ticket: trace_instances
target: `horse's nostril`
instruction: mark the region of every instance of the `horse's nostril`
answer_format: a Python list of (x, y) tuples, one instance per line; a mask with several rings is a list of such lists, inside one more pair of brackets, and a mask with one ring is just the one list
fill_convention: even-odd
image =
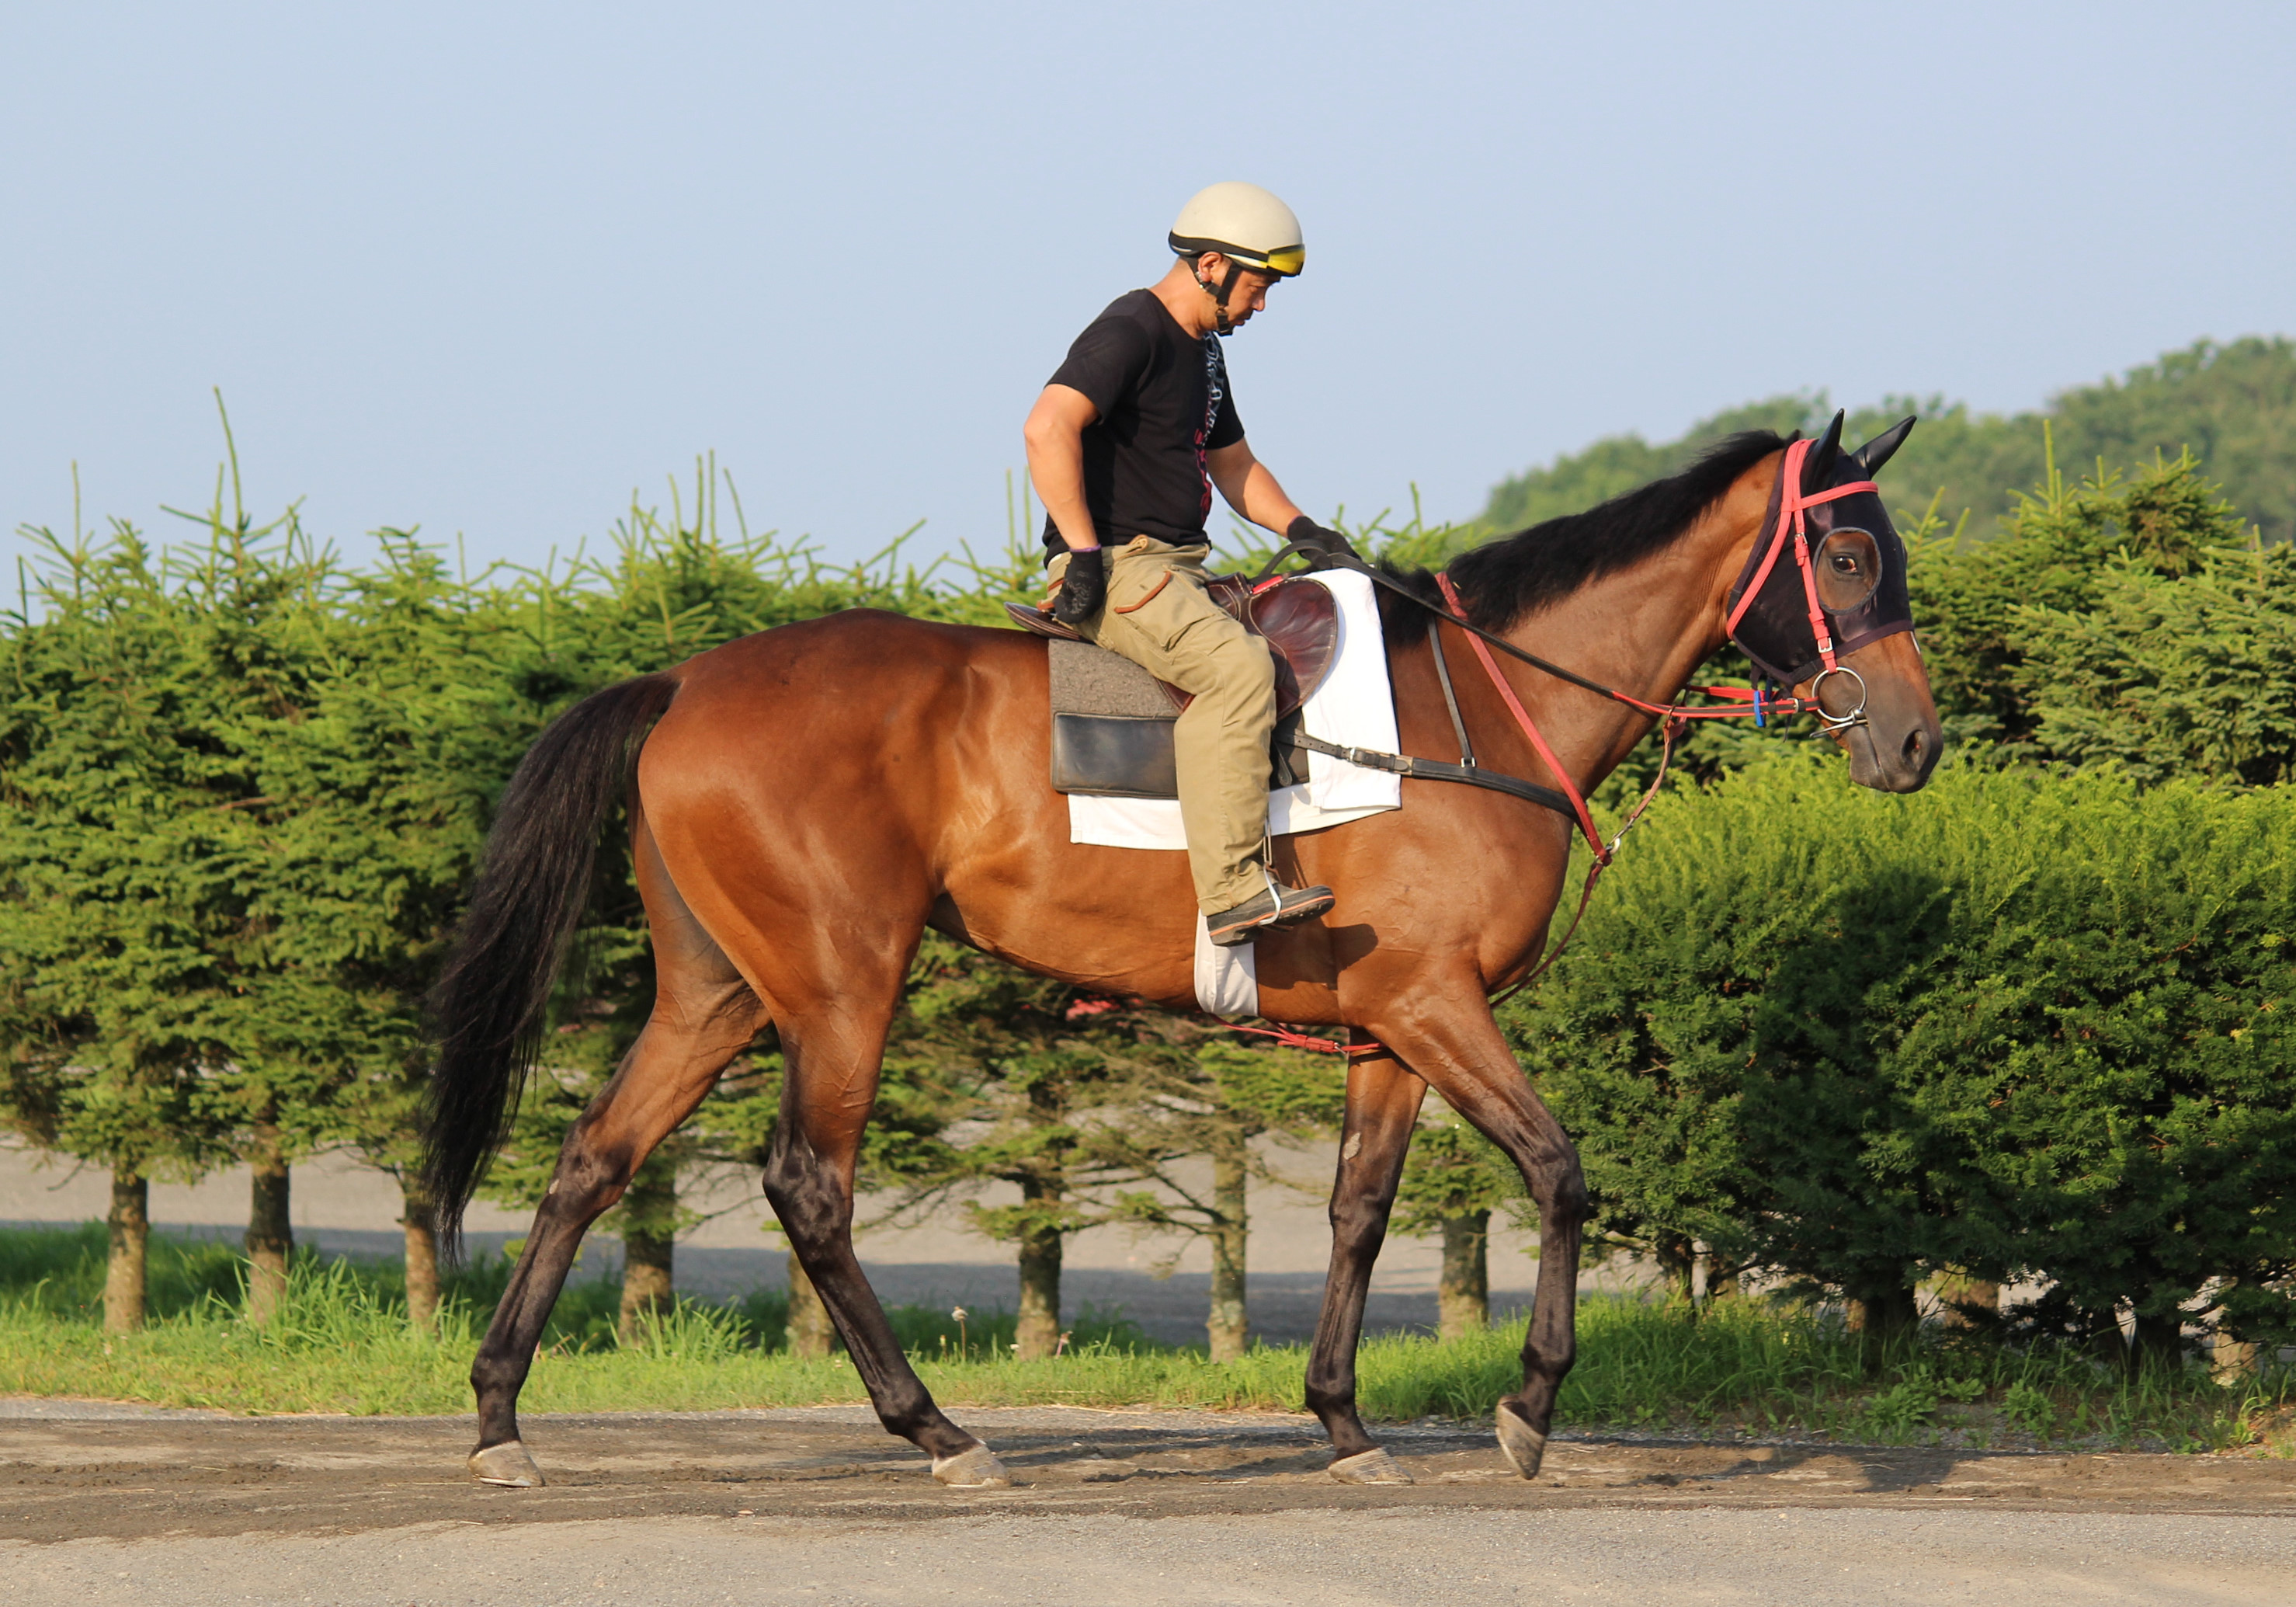
[(1902, 751), (1905, 761), (1910, 766), (1917, 768), (1922, 762), (1926, 744), (1924, 731), (1918, 725), (1907, 736), (1903, 745)]

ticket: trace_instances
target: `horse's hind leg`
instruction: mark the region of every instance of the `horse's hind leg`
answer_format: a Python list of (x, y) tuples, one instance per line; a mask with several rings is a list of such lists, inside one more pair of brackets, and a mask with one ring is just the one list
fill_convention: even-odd
[(1576, 1150), (1529, 1084), (1478, 992), (1414, 1010), (1404, 1019), (1366, 1026), (1370, 1034), (1396, 1050), (1459, 1114), (1505, 1152), (1522, 1174), (1539, 1216), (1540, 1254), (1533, 1310), (1522, 1349), (1522, 1389), (1496, 1403), (1496, 1431), (1503, 1452), (1522, 1478), (1537, 1476), (1560, 1387), (1575, 1359), (1575, 1300), (1581, 1235), (1589, 1205)]
[(764, 1174), (764, 1188), (800, 1262), (825, 1305), (888, 1431), (908, 1439), (931, 1455), (934, 1478), (960, 1488), (1000, 1486), (1009, 1481), (1003, 1467), (983, 1444), (945, 1417), (913, 1370), (860, 1267), (850, 1240), (860, 1140), (874, 1099), (887, 1031), (906, 965), (898, 963), (873, 984), (849, 976), (837, 994), (802, 1017), (778, 1016), (785, 1059), (781, 1112)]
[(515, 1407), (541, 1336), (588, 1224), (619, 1199), (646, 1156), (700, 1103), (728, 1062), (749, 1045), (765, 1017), (746, 981), (701, 929), (667, 878), (641, 822), (637, 846), (638, 878), (647, 903), (656, 957), (657, 996), (650, 1019), (614, 1075), (570, 1132), (521, 1258), (473, 1363), (471, 1375), (477, 1398), (480, 1436), (470, 1468), (483, 1481), (522, 1486), (539, 1485), (543, 1478), (521, 1443)]
[(1383, 1240), (1414, 1123), (1428, 1085), (1392, 1055), (1362, 1058), (1349, 1067), (1341, 1152), (1329, 1207), (1333, 1245), (1322, 1308), (1307, 1372), (1306, 1403), (1323, 1422), (1334, 1445), (1333, 1477), (1350, 1483), (1408, 1483), (1410, 1478), (1365, 1434), (1356, 1404), (1356, 1356), (1370, 1275)]

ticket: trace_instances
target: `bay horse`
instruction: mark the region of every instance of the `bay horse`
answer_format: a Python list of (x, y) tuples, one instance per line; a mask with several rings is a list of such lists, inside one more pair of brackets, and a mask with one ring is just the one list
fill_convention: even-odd
[[(550, 726), (524, 757), (502, 801), (471, 904), (432, 1001), (439, 1042), (425, 1124), (426, 1175), (448, 1244), (534, 1061), (554, 974), (583, 911), (603, 824), (625, 801), (658, 975), (652, 1015), (614, 1076), (575, 1125), (472, 1371), (480, 1433), (469, 1466), (485, 1482), (539, 1485), (515, 1416), (519, 1391), (586, 1229), (769, 1021), (779, 1030), (785, 1082), (762, 1185), (888, 1430), (920, 1446), (941, 1483), (972, 1488), (1009, 1482), (991, 1450), (942, 1413), (906, 1360), (851, 1248), (856, 1165), (891, 1018), (925, 927), (1078, 988), (1193, 1011), (1194, 901), (1185, 855), (1070, 844), (1065, 799), (1048, 786), (1047, 647), (1037, 637), (857, 609), (764, 631), (595, 694)], [(1845, 453), (1840, 416), (1816, 442), (1758, 432), (1726, 440), (1689, 468), (1598, 507), (1473, 548), (1439, 576), (1383, 573), (1382, 622), (1402, 752), (1428, 757), (1456, 743), (1430, 631), (1455, 664), (1485, 646), (1451, 620), (1569, 666), (1578, 685), (1480, 653), (1488, 674), (1454, 673), (1459, 722), (1484, 768), (1570, 793), (1592, 789), (1650, 731), (1657, 707), (1733, 639), (1781, 686), (1809, 690), (1857, 784), (1903, 793), (1923, 786), (1940, 750), (1940, 732), (1905, 598), (1904, 549), (1869, 479), (1914, 421)], [(1344, 1482), (1408, 1481), (1357, 1416), (1354, 1366), (1365, 1296), (1418, 1112), (1429, 1086), (1518, 1166), (1538, 1213), (1540, 1259), (1519, 1390), (1496, 1404), (1499, 1446), (1523, 1478), (1537, 1475), (1560, 1383), (1573, 1363), (1576, 1281), (1587, 1197), (1574, 1148), (1524, 1076), (1495, 1021), (1489, 996), (1529, 974), (1544, 948), (1571, 850), (1572, 821), (1503, 791), (1413, 782), (1399, 809), (1276, 843), (1278, 872), (1338, 894), (1327, 918), (1257, 939), (1262, 1016), (1343, 1029), (1364, 1051), (1350, 1063), (1331, 1217), (1332, 1256), (1305, 1386)], [(1823, 608), (1816, 581), (1846, 578), (1861, 613)]]

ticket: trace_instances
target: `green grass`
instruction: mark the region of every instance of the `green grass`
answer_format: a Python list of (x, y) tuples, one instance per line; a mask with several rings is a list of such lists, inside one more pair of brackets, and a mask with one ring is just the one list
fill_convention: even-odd
[[(1603, 1298), (1581, 1306), (1578, 1360), (1560, 1400), (1562, 1425), (1720, 1436), (1829, 1437), (1861, 1442), (2137, 1446), (2198, 1451), (2248, 1447), (2295, 1455), (2296, 1376), (2284, 1368), (2233, 1389), (2217, 1387), (2201, 1366), (2117, 1369), (2076, 1349), (2020, 1350), (1972, 1339), (1909, 1344), (1869, 1373), (1852, 1339), (1821, 1314), (1749, 1298), (1688, 1308)], [(298, 1257), (283, 1316), (262, 1331), (241, 1319), (242, 1266), (231, 1246), (153, 1236), (150, 1263), (152, 1322), (138, 1334), (107, 1337), (99, 1326), (104, 1233), (91, 1228), (0, 1233), (0, 1393), (86, 1397), (260, 1413), (437, 1413), (468, 1411), (467, 1365), (508, 1266), (486, 1263), (450, 1279), (438, 1338), (409, 1329), (398, 1264)], [(638, 1346), (615, 1341), (616, 1284), (577, 1278), (560, 1302), (521, 1403), (532, 1411), (682, 1410), (861, 1402), (866, 1397), (844, 1358), (802, 1362), (786, 1354), (778, 1293), (722, 1306), (683, 1300)], [(1306, 1357), (1302, 1347), (1261, 1347), (1236, 1363), (1211, 1364), (1201, 1348), (1155, 1344), (1121, 1319), (1087, 1313), (1060, 1358), (1014, 1361), (1010, 1314), (975, 1314), (961, 1327), (946, 1313), (902, 1306), (890, 1314), (922, 1375), (941, 1401), (955, 1405), (1054, 1405), (1299, 1410)], [(1519, 1321), (1454, 1342), (1399, 1334), (1369, 1339), (1359, 1355), (1361, 1400), (1367, 1415), (1386, 1420), (1480, 1417), (1518, 1381)]]

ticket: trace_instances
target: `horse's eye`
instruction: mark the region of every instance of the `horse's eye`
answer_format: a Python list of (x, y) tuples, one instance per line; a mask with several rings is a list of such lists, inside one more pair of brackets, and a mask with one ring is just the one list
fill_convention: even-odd
[(1846, 575), (1855, 575), (1857, 572), (1857, 563), (1854, 556), (1847, 554), (1838, 554), (1833, 556), (1833, 567), (1837, 573)]

